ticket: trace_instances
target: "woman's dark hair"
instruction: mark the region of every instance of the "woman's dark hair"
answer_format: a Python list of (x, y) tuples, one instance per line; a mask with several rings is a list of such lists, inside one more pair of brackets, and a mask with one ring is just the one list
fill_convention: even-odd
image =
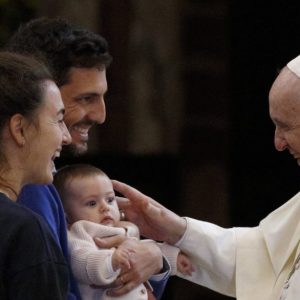
[[(30, 57), (25, 56), (8, 52), (0, 52), (0, 133), (2, 133), (4, 128), (14, 114), (21, 114), (34, 124), (38, 110), (44, 102), (45, 80), (53, 80), (51, 73), (48, 70), (43, 64)], [(17, 196), (17, 192), (5, 181), (5, 173), (10, 167), (7, 163), (7, 159), (4, 153), (0, 152), (0, 162), (1, 166), (0, 179), (1, 186), (11, 191)], [(2, 141), (0, 137), (0, 146), (2, 149)]]
[(47, 80), (53, 80), (51, 73), (48, 70), (43, 64), (30, 57), (8, 52), (0, 52), (0, 132), (2, 132), (3, 128), (6, 123), (13, 115), (18, 113), (33, 119), (35, 115), (37, 108), (39, 108), (43, 102), (44, 86), (44, 82)]

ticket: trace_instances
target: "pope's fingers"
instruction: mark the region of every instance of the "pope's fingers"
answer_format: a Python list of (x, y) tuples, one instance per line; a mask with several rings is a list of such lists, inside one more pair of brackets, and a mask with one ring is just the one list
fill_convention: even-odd
[(119, 208), (122, 209), (130, 208), (131, 204), (131, 203), (128, 199), (123, 197), (117, 196), (116, 198)]
[(126, 184), (116, 180), (112, 180), (112, 182), (114, 190), (115, 190), (123, 195), (132, 201), (138, 200), (136, 201), (142, 201), (148, 198), (148, 197), (136, 189)]
[(127, 198), (119, 196), (116, 196), (116, 201), (117, 199), (119, 205), (119, 203), (122, 204), (127, 204), (131, 202), (127, 199)]
[(136, 189), (122, 182), (116, 180), (112, 180), (113, 185), (114, 189), (124, 195), (126, 198), (118, 197), (118, 199), (120, 198), (120, 202), (122, 205), (126, 205), (130, 203), (138, 204), (144, 209), (145, 209), (151, 204), (158, 207), (163, 207), (163, 206), (151, 198), (142, 193)]
[(126, 195), (136, 196), (137, 195), (142, 194), (139, 191), (132, 187), (124, 183), (117, 180), (112, 180), (113, 187), (114, 189), (127, 197)]

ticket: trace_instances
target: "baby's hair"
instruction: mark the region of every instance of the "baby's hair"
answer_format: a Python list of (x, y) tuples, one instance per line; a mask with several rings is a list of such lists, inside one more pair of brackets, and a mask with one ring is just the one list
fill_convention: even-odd
[(74, 164), (72, 165), (67, 165), (59, 169), (54, 176), (54, 178), (53, 183), (57, 190), (60, 196), (63, 203), (65, 204), (65, 202), (67, 191), (67, 186), (70, 181), (75, 178), (81, 178), (99, 175), (109, 177), (102, 170), (94, 166), (87, 164)]

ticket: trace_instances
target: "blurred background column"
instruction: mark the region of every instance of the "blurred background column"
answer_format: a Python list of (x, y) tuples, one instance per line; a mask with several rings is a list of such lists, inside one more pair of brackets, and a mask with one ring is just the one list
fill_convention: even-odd
[(45, 0), (41, 1), (33, 0), (31, 1), (37, 3), (37, 14), (41, 16), (55, 17), (60, 16), (65, 18), (74, 23), (79, 24), (84, 27), (88, 28), (92, 30), (98, 31), (100, 23), (99, 20), (99, 13), (101, 2), (104, 0), (86, 0), (82, 1), (78, 0)]

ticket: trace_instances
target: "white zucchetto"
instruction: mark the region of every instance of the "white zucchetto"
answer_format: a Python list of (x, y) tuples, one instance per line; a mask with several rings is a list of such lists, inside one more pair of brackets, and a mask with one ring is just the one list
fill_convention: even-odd
[(288, 63), (287, 66), (291, 72), (293, 72), (296, 76), (300, 78), (300, 55), (299, 55)]

